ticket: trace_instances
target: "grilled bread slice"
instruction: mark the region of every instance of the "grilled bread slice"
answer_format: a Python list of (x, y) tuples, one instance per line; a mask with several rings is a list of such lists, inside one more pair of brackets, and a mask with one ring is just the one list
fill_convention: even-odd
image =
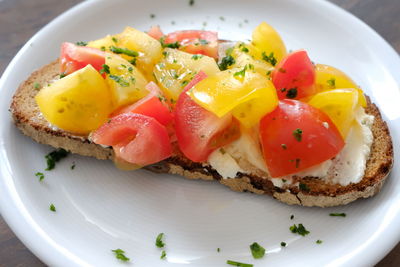
[[(373, 115), (375, 119), (372, 128), (374, 138), (364, 177), (360, 182), (342, 186), (338, 184), (330, 184), (317, 177), (302, 177), (298, 182), (305, 185), (300, 188), (297, 184), (284, 189), (274, 186), (270, 179), (264, 175), (252, 175), (240, 173), (234, 178), (224, 179), (208, 163), (195, 163), (184, 157), (176, 147), (173, 156), (159, 163), (144, 167), (152, 172), (176, 174), (192, 179), (216, 180), (236, 191), (242, 192), (247, 191), (259, 194), (267, 194), (278, 200), (288, 204), (325, 207), (343, 205), (360, 198), (368, 198), (379, 192), (393, 165), (393, 149), (392, 142), (387, 124), (383, 120), (378, 108), (368, 99), (368, 105), (365, 113)], [(92, 142), (85, 136), (78, 136), (53, 127), (44, 119), (34, 99), (39, 90), (35, 84), (45, 85), (59, 77), (59, 66), (58, 61), (54, 61), (31, 74), (29, 78), (21, 84), (13, 97), (10, 109), (16, 126), (26, 135), (38, 142), (58, 148), (64, 148), (70, 152), (103, 160), (113, 158), (113, 152), (111, 148), (105, 148)]]

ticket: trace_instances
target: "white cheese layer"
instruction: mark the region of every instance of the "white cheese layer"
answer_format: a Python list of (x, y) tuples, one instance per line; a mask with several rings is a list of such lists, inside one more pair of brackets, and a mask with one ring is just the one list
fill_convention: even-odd
[[(293, 183), (293, 176), (302, 177), (317, 177), (331, 183), (338, 184), (345, 186), (351, 183), (357, 183), (363, 178), (373, 139), (371, 128), (374, 120), (373, 116), (366, 114), (364, 108), (359, 108), (356, 113), (354, 124), (349, 133), (346, 139), (346, 143), (343, 149), (334, 159), (328, 160), (298, 173), (278, 178), (270, 178), (275, 187), (284, 187)], [(247, 173), (251, 173), (253, 170), (246, 168), (240, 168), (237, 162), (244, 158), (255, 167), (267, 173), (267, 170), (261, 152), (259, 145), (251, 134), (243, 134), (240, 138), (234, 142), (224, 147), (226, 153), (222, 153), (218, 150), (212, 153), (209, 158), (209, 163), (223, 178), (234, 178), (238, 172)]]

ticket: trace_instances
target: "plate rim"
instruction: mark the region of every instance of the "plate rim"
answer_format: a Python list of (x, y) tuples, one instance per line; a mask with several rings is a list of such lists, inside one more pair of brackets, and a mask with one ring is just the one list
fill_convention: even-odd
[[(0, 183), (5, 185), (0, 187), (0, 210), (1, 214), (8, 225), (25, 246), (34, 254), (45, 263), (52, 265), (59, 264), (61, 258), (64, 265), (65, 263), (83, 266), (90, 266), (90, 264), (82, 259), (72, 254), (68, 251), (54, 242), (35, 222), (22, 202), (19, 196), (13, 181), (13, 176), (10, 167), (6, 149), (3, 142), (0, 143), (0, 171), (2, 175)], [(16, 66), (21, 56), (33, 41), (56, 23), (65, 19), (81, 9), (84, 9), (99, 2), (98, 0), (90, 0), (81, 2), (62, 13), (48, 23), (32, 36), (18, 52), (7, 66), (0, 80), (0, 87), (2, 89), (11, 72)], [(400, 62), (400, 56), (388, 42), (373, 29), (360, 19), (348, 11), (326, 0), (314, 0), (301, 5), (307, 5), (318, 4), (335, 11), (335, 15), (340, 15), (350, 19), (365, 31), (365, 33), (371, 34), (385, 49), (388, 54), (392, 56), (392, 60)], [(391, 235), (383, 241), (386, 246), (381, 246), (364, 258), (350, 258), (343, 262), (347, 265), (357, 264), (365, 264), (376, 263), (386, 255), (400, 241), (400, 228), (396, 233)], [(4, 123), (0, 125), (0, 140), (4, 140), (3, 132), (6, 127)], [(397, 221), (400, 221), (400, 214), (397, 212)], [(394, 223), (395, 219), (390, 220), (390, 224)], [(399, 82), (398, 77), (394, 76), (396, 81)], [(45, 248), (41, 242), (45, 242), (46, 246)], [(395, 161), (393, 166), (398, 165)]]

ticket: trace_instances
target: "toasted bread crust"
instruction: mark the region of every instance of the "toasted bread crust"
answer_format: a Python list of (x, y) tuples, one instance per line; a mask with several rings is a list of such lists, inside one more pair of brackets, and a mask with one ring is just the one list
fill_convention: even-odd
[[(368, 198), (379, 192), (393, 165), (393, 145), (387, 125), (383, 120), (378, 108), (368, 99), (368, 105), (365, 112), (376, 117), (372, 127), (374, 139), (369, 160), (368, 160), (364, 177), (359, 183), (343, 186), (336, 184), (329, 184), (320, 179), (313, 177), (305, 177), (298, 181), (306, 185), (307, 191), (301, 190), (296, 185), (284, 190), (274, 186), (270, 180), (263, 177), (239, 173), (235, 179), (224, 179), (209, 165), (205, 163), (195, 163), (186, 158), (178, 151), (171, 157), (163, 161), (145, 168), (154, 172), (163, 173), (178, 174), (190, 179), (216, 180), (236, 191), (243, 192), (247, 191), (259, 194), (268, 194), (280, 201), (289, 204), (324, 207), (342, 205), (349, 203), (359, 198)], [(84, 136), (77, 136), (51, 126), (42, 116), (35, 102), (34, 97), (38, 91), (33, 84), (45, 85), (59, 76), (59, 65), (57, 60), (30, 74), (29, 78), (21, 84), (13, 97), (10, 108), (15, 124), (25, 135), (29, 136), (39, 143), (46, 144), (58, 148), (63, 148), (77, 154), (94, 157), (98, 159), (113, 159), (113, 152), (111, 148), (105, 148), (91, 142)]]

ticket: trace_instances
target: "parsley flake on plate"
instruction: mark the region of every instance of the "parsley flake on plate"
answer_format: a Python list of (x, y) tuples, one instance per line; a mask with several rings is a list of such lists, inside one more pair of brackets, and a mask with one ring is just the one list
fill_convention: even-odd
[(116, 258), (120, 260), (126, 262), (131, 260), (129, 258), (125, 256), (125, 251), (122, 251), (124, 250), (117, 248), (119, 249), (112, 250), (110, 251), (114, 252)]
[(338, 217), (346, 217), (346, 213), (330, 213), (329, 216)]
[(35, 173), (35, 176), (39, 178), (39, 181), (42, 181), (44, 178), (45, 177), (43, 173), (39, 172)]
[(56, 212), (56, 208), (55, 208), (54, 204), (50, 204), (49, 209), (51, 210), (49, 211)]
[(162, 252), (160, 258), (161, 259), (165, 259), (167, 255), (165, 250), (162, 250)]
[(166, 245), (165, 244), (162, 240), (162, 239), (164, 235), (164, 233), (160, 233), (160, 235), (159, 233), (156, 239), (155, 245), (160, 248), (162, 248)]
[(254, 242), (254, 243), (250, 245), (250, 249), (253, 256), (253, 258), (257, 259), (262, 258), (265, 254), (265, 248), (264, 248), (256, 242)]
[(62, 159), (66, 157), (69, 153), (69, 152), (62, 148), (58, 149), (57, 149), (49, 153), (45, 156), (47, 164), (47, 168), (44, 170), (48, 171), (51, 170), (55, 168), (56, 162), (58, 162)]
[(304, 236), (310, 233), (303, 225), (303, 224), (299, 223), (301, 224), (298, 224), (298, 226), (295, 224), (289, 228), (292, 233), (296, 233), (302, 236)]
[(228, 259), (226, 263), (233, 266), (242, 267), (253, 267), (253, 264), (242, 263), (240, 262), (229, 260)]
[(294, 130), (293, 133), (294, 138), (299, 142), (301, 142), (302, 138), (302, 135), (303, 131), (299, 128), (298, 128)]

